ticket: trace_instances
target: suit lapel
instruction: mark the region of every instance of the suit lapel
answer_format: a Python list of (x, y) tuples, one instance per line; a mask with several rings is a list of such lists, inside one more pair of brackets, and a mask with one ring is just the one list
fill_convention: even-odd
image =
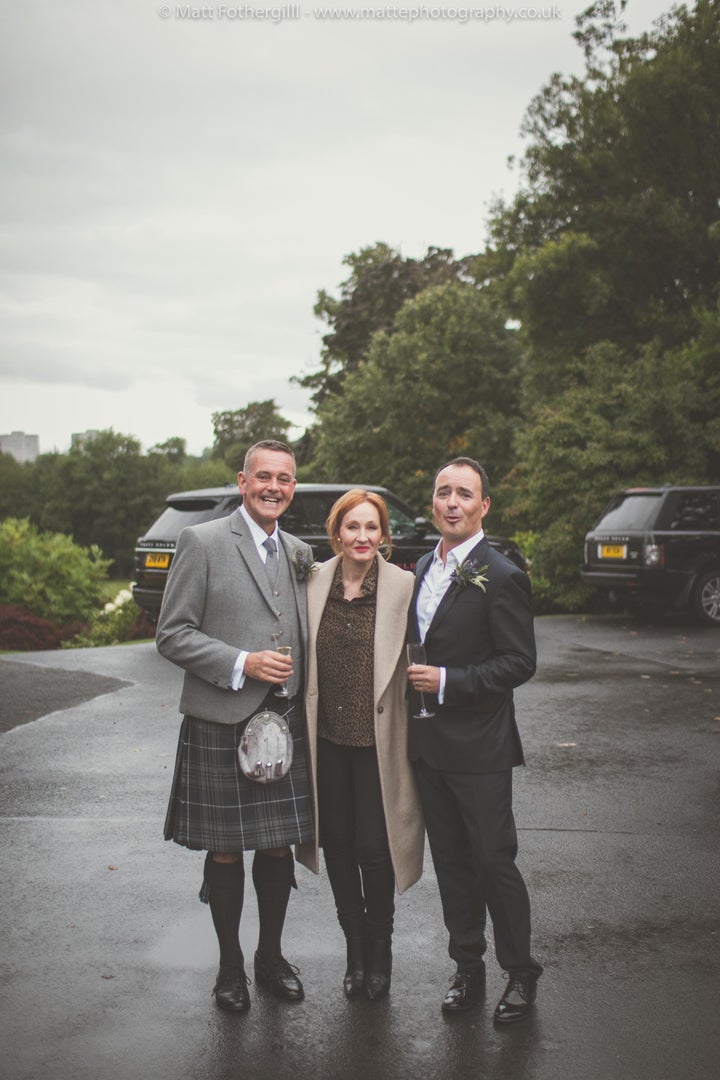
[(229, 520), (236, 547), (251, 576), (268, 605), (275, 614), (277, 605), (273, 597), (269, 582), (254, 541), (240, 514), (236, 510)]
[(287, 560), (292, 586), (298, 613), (303, 645), (307, 643), (307, 599), (306, 586), (298, 581), (294, 559), (295, 550), (290, 541), (289, 535), (279, 530), (280, 542)]
[(416, 568), (416, 573), (413, 593), (410, 606), (408, 624), (408, 637), (409, 641), (420, 642), (420, 636), (417, 613), (417, 602), (422, 581), (432, 562), (433, 557), (433, 553), (431, 552), (422, 556), (418, 562)]
[[(430, 636), (451, 610), (454, 603), (462, 588), (471, 586), (464, 586), (451, 582), (445, 592), (437, 608), (429, 626), (426, 637)], [(480, 562), (486, 542), (484, 536), (462, 562)]]
[(451, 609), (459, 590), (456, 584), (451, 582), (448, 586), (434, 614), (427, 631), (426, 638), (430, 637), (434, 631)]

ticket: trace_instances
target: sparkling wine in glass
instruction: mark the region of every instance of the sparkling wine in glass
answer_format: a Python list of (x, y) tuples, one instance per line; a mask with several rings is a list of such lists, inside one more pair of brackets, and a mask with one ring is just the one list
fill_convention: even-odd
[[(420, 643), (407, 644), (407, 658), (410, 665), (416, 664), (421, 665), (426, 665), (426, 654), (424, 645)], [(427, 710), (425, 703), (424, 696), (422, 691), (418, 691), (420, 698), (421, 707), (419, 712), (412, 716), (416, 719), (430, 718), (436, 715), (432, 712)]]
[[(286, 682), (279, 685), (275, 692), (274, 696), (282, 698), (289, 698), (288, 684)], [(284, 656), (290, 656), (292, 652), (292, 647), (288, 645), (281, 646), (276, 644), (275, 651)]]

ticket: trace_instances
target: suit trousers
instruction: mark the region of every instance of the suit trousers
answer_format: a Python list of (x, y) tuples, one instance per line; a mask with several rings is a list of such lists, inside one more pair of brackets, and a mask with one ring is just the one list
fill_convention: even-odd
[(512, 770), (488, 774), (449, 772), (434, 769), (421, 759), (414, 763), (433, 861), (437, 877), (445, 923), (450, 935), (449, 954), (460, 966), (478, 966), (486, 949), (486, 910), (492, 919), (497, 961), (507, 972), (539, 974), (543, 969), (530, 955), (530, 906), (527, 888), (515, 861), (517, 853), (517, 836), (512, 807)]

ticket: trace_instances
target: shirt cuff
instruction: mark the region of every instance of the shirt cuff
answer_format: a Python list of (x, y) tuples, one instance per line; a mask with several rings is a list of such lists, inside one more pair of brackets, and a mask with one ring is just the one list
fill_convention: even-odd
[(237, 691), (243, 687), (245, 681), (244, 666), (248, 655), (248, 651), (241, 651), (238, 656), (235, 662), (230, 682), (230, 688)]
[(446, 682), (446, 667), (439, 667), (440, 677), (440, 683), (438, 693), (438, 704), (444, 704), (444, 698)]

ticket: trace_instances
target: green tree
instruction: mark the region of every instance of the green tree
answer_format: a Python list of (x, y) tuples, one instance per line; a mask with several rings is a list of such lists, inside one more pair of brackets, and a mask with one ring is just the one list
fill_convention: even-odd
[(35, 463), (34, 506), (31, 518), (40, 529), (65, 532), (81, 546), (97, 545), (114, 564), (113, 573), (128, 576), (132, 569), (135, 540), (153, 519), (168, 492), (169, 474), (166, 468), (159, 469), (157, 455), (142, 456), (138, 440), (111, 430), (102, 431), (81, 445), (73, 447), (68, 454), (41, 455)]
[(0, 520), (9, 516), (24, 517), (28, 515), (32, 505), (33, 463), (20, 463), (9, 454), (0, 452)]
[(64, 454), (55, 453), (40, 455), (35, 462), (21, 465), (6, 455), (0, 455), (0, 519), (26, 517), (41, 530), (65, 533), (84, 546), (98, 545), (113, 562), (115, 575), (130, 575), (135, 541), (158, 516), (168, 494), (182, 490), (223, 485), (234, 480), (231, 470), (221, 461), (187, 455), (183, 438), (172, 438), (142, 454), (137, 439), (110, 431), (102, 431), (94, 438)]
[(482, 459), (492, 479), (502, 476), (513, 465), (512, 430), (517, 418), (518, 351), (515, 333), (505, 328), (505, 321), (486, 293), (469, 284), (456, 282), (424, 290), (404, 305), (395, 319), (392, 335), (381, 331), (373, 339), (364, 362), (346, 377), (343, 394), (330, 397), (318, 408), (319, 428), (318, 463), (325, 476), (350, 482), (380, 483), (389, 486), (417, 508), (428, 504), (434, 473), (443, 460), (465, 453)]
[(698, 317), (696, 338), (675, 350), (667, 351), (654, 341), (631, 354), (605, 342), (589, 350), (587, 377), (568, 387), (555, 401), (538, 403), (517, 437), (517, 463), (503, 484), (507, 519), (511, 525), (536, 532), (532, 565), (536, 593), (551, 609), (583, 608), (591, 594), (578, 582), (584, 535), (612, 493), (625, 487), (669, 483), (715, 483), (720, 466), (720, 309)]
[(185, 461), (187, 457), (187, 442), (185, 438), (179, 437), (172, 437), (149, 448), (148, 455), (154, 455), (160, 457), (164, 457), (169, 461), (177, 465), (182, 465)]
[(287, 442), (290, 422), (279, 414), (274, 398), (259, 402), (252, 402), (242, 409), (212, 413), (214, 435), (213, 458), (222, 460), (234, 474), (242, 469), (245, 454), (251, 445), (262, 439), (274, 439)]
[(503, 280), (526, 341), (531, 395), (549, 399), (584, 366), (583, 351), (604, 339), (628, 349), (656, 339), (672, 349), (693, 334), (695, 308), (712, 306), (717, 295), (720, 230), (720, 125), (720, 7), (715, 0), (699, 0), (693, 12), (676, 7), (658, 30), (635, 39), (624, 37), (620, 14), (624, 4), (601, 0), (580, 17), (576, 37), (586, 54), (587, 68), (585, 79), (555, 77), (531, 103), (523, 129), (530, 143), (522, 163), (524, 183), (510, 206), (496, 205), (491, 221), (492, 257), (484, 264)]
[(720, 6), (713, 0), (699, 0), (693, 11), (675, 7), (653, 33), (627, 39), (620, 17), (623, 5), (601, 0), (578, 19), (577, 41), (586, 54), (585, 78), (554, 77), (529, 106), (524, 129), (530, 144), (522, 161), (523, 183), (510, 205), (497, 204), (491, 220), (491, 244), (477, 268), (501, 290), (518, 324), (523, 353), (522, 405), (524, 421), (516, 433), (516, 465), (500, 488), (508, 518), (518, 530), (533, 530), (535, 592), (568, 609), (587, 603), (589, 594), (578, 584), (584, 534), (613, 490), (636, 484), (712, 480), (718, 475), (718, 319), (720, 212)]
[(190, 457), (178, 468), (171, 473), (171, 483), (165, 487), (165, 495), (176, 491), (189, 490), (206, 487), (221, 486), (225, 484), (235, 482), (235, 476), (223, 461), (213, 460), (206, 460), (201, 457)]
[(382, 242), (346, 256), (343, 263), (351, 269), (348, 278), (341, 284), (339, 297), (334, 297), (324, 290), (319, 290), (314, 312), (331, 328), (324, 337), (320, 369), (294, 381), (313, 392), (312, 399), (316, 407), (330, 397), (342, 391), (345, 377), (359, 367), (375, 334), (380, 331), (391, 334), (397, 314), (406, 301), (428, 287), (452, 281), (471, 279), (472, 258), (455, 260), (452, 250), (430, 247), (423, 259), (402, 258), (401, 254)]
[(299, 438), (291, 444), (296, 459), (297, 473), (298, 480), (305, 482), (320, 482), (327, 479), (322, 472), (317, 457), (317, 450), (320, 433), (320, 426), (316, 423), (308, 426)]

